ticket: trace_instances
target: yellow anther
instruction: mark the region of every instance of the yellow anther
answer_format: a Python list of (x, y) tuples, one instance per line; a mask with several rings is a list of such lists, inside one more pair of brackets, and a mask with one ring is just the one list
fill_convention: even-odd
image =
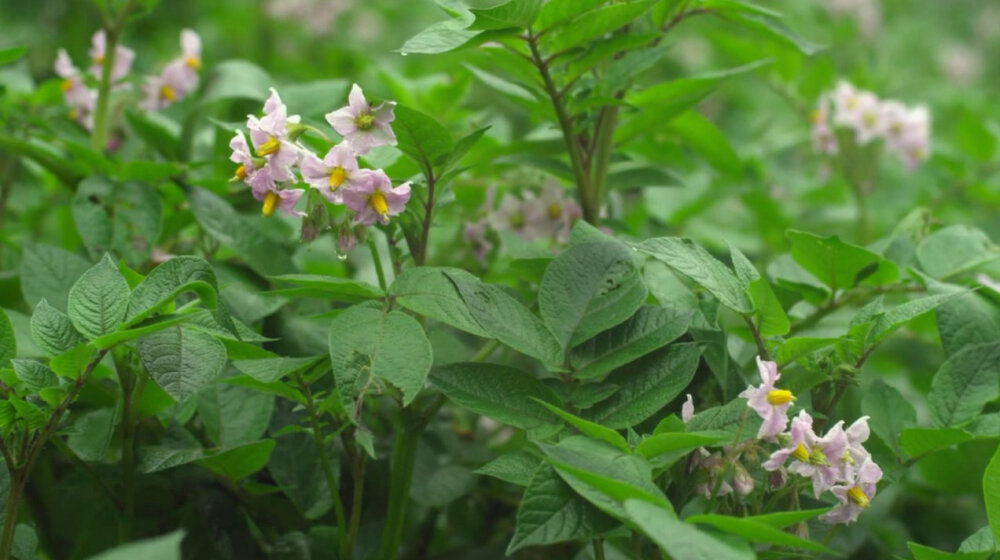
[(809, 451), (802, 443), (798, 443), (796, 447), (792, 452), (792, 456), (799, 461), (804, 462), (808, 462), (809, 458)]
[(75, 120), (77, 119), (79, 114), (78, 110), (74, 108), (74, 109), (69, 110), (68, 115), (71, 120)]
[(269, 139), (256, 149), (259, 156), (264, 156), (269, 155), (278, 152), (280, 148), (280, 141), (273, 137), (269, 137)]
[(278, 200), (279, 202), (279, 197), (277, 193), (273, 191), (269, 191), (266, 195), (262, 205), (262, 215), (266, 216), (270, 216), (274, 211), (277, 206)]
[(236, 169), (234, 173), (233, 180), (241, 180), (245, 179), (247, 175), (246, 168), (245, 164), (240, 164)]
[(65, 79), (61, 81), (60, 87), (63, 92), (67, 92), (74, 88), (74, 84), (73, 80), (69, 79)]
[(376, 190), (370, 197), (370, 204), (379, 216), (386, 216), (388, 213), (387, 203), (383, 194)]
[(163, 85), (160, 89), (160, 94), (161, 98), (171, 101), (175, 100), (177, 96), (173, 88), (167, 85)]
[(810, 123), (816, 124), (822, 121), (824, 115), (822, 109), (815, 109), (810, 112), (809, 119)]
[(93, 59), (94, 63), (100, 65), (104, 63), (105, 57), (104, 55), (100, 55), (93, 57)]
[(870, 504), (870, 500), (862, 490), (861, 488), (855, 486), (849, 489), (846, 493), (849, 500), (856, 505), (862, 508), (867, 508)]
[(189, 56), (185, 58), (185, 64), (189, 67), (196, 70), (201, 68), (201, 62), (199, 58), (193, 56)]
[(795, 400), (795, 398), (792, 392), (788, 390), (778, 390), (777, 389), (768, 391), (766, 398), (769, 404), (776, 406), (789, 403)]
[(355, 124), (358, 129), (363, 131), (373, 128), (375, 122), (375, 118), (370, 114), (363, 114), (355, 117)]
[(341, 167), (339, 166), (334, 168), (331, 172), (329, 176), (329, 187), (331, 191), (333, 191), (340, 187), (346, 179), (346, 171)]
[(547, 207), (547, 211), (548, 215), (551, 219), (555, 220), (559, 218), (562, 212), (562, 209), (559, 203), (553, 202)]

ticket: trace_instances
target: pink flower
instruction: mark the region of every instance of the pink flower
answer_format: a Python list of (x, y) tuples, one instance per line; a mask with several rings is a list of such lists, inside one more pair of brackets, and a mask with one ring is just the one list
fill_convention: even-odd
[(276, 209), (289, 216), (302, 217), (307, 215), (303, 212), (293, 210), (305, 190), (300, 189), (278, 189), (272, 174), (272, 167), (264, 166), (256, 171), (247, 181), (250, 186), (254, 198), (262, 202), (262, 215), (271, 216)]
[(322, 160), (310, 152), (305, 155), (301, 163), (301, 171), (304, 180), (325, 198), (332, 203), (338, 204), (343, 202), (342, 192), (346, 189), (357, 188), (362, 188), (361, 181), (370, 180), (371, 176), (366, 173), (362, 173), (352, 150), (348, 145), (342, 143), (331, 148)]
[(828, 96), (824, 95), (820, 97), (818, 106), (810, 115), (810, 120), (812, 125), (811, 132), (811, 138), (814, 150), (819, 153), (834, 155), (839, 152), (839, 147), (836, 136), (830, 125), (829, 104)]
[(388, 225), (390, 216), (397, 215), (403, 211), (410, 196), (411, 187), (409, 181), (393, 188), (388, 176), (381, 170), (360, 170), (359, 174), (367, 176), (360, 179), (356, 188), (347, 189), (343, 190), (343, 202), (347, 207), (355, 212), (354, 224), (369, 225), (377, 222)]
[[(106, 39), (105, 32), (103, 29), (96, 32), (92, 38), (92, 46), (89, 52), (92, 62), (90, 69), (91, 74), (100, 79), (102, 76), (102, 68), (106, 54)], [(112, 82), (118, 81), (126, 76), (130, 69), (135, 56), (134, 51), (119, 44), (115, 51), (114, 63), (111, 70), (110, 78)]]
[(776, 362), (762, 361), (758, 355), (757, 360), (759, 372), (762, 382), (758, 387), (750, 386), (738, 395), (749, 400), (747, 405), (755, 410), (764, 421), (757, 434), (758, 439), (771, 439), (783, 431), (788, 424), (787, 411), (795, 399), (794, 395), (788, 390), (775, 389), (775, 383), (780, 378)]
[(96, 103), (97, 92), (85, 86), (80, 71), (74, 65), (64, 49), (59, 49), (54, 65), (55, 72), (63, 79), (60, 85), (66, 102), (70, 109), (69, 116), (90, 130), (92, 126), (92, 116)]
[(578, 204), (571, 198), (567, 197), (563, 188), (555, 183), (548, 183), (544, 188), (540, 197), (525, 200), (524, 209), (526, 238), (554, 238), (561, 243), (567, 242), (572, 225), (582, 216), (582, 212)]
[(484, 265), (486, 264), (486, 259), (493, 246), (493, 245), (487, 237), (488, 224), (486, 218), (482, 218), (473, 222), (465, 222), (463, 229), (463, 238), (472, 248), (473, 254), (477, 261)]
[(143, 99), (140, 105), (147, 110), (160, 110), (185, 97), (197, 88), (199, 79), (198, 70), (201, 66), (201, 43), (200, 38), (194, 30), (186, 29), (181, 32), (181, 56), (168, 63), (160, 74), (156, 76), (147, 76), (143, 89)]
[(287, 139), (287, 123), (297, 123), (299, 119), (297, 115), (289, 117), (286, 108), (275, 89), (271, 88), (271, 94), (264, 106), (264, 116), (259, 119), (253, 115), (248, 115), (247, 126), (250, 131), (251, 140), (257, 155), (265, 158), (275, 181), (287, 181), (295, 179), (290, 168), (298, 163), (301, 154), (298, 148)]
[(525, 229), (526, 222), (523, 208), (524, 204), (521, 199), (506, 192), (501, 199), (499, 207), (495, 212), (490, 213), (488, 220), (493, 229), (499, 231), (512, 231), (519, 234), (523, 237), (528, 238)]
[(394, 119), (395, 102), (385, 102), (373, 108), (365, 100), (362, 89), (355, 83), (349, 93), (349, 105), (326, 115), (326, 119), (329, 123), (359, 155), (366, 154), (372, 147), (387, 145), (393, 145), (397, 142), (390, 124)]
[(245, 137), (242, 131), (237, 131), (229, 144), (232, 151), (229, 159), (233, 162), (239, 164), (234, 173), (233, 180), (243, 180), (248, 182), (248, 178), (254, 174), (258, 167), (258, 163), (251, 153)]
[(868, 424), (869, 416), (863, 416), (845, 430), (848, 446), (847, 452), (844, 456), (844, 467), (847, 468), (856, 464), (861, 464), (870, 459), (871, 455), (863, 446), (870, 436), (870, 428)]
[(685, 402), (682, 404), (681, 415), (682, 421), (686, 424), (694, 415), (694, 408), (693, 399), (691, 394), (687, 394)]
[(883, 474), (879, 466), (869, 459), (850, 472), (845, 484), (833, 486), (831, 491), (837, 498), (840, 504), (832, 510), (821, 516), (820, 519), (830, 523), (850, 523), (856, 520), (862, 511), (868, 508), (877, 491), (877, 484), (881, 479)]
[(775, 471), (782, 467), (790, 456), (794, 460), (787, 470), (811, 479), (814, 493), (817, 497), (835, 484), (841, 475), (848, 446), (848, 438), (842, 427), (842, 422), (838, 422), (822, 439), (816, 435), (812, 428), (813, 418), (803, 409), (792, 421), (789, 443), (782, 449), (775, 452), (763, 465), (766, 471)]

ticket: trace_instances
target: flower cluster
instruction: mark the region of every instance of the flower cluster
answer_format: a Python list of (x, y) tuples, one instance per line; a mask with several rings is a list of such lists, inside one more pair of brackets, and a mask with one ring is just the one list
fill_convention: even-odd
[(874, 93), (857, 89), (849, 83), (842, 82), (831, 92), (821, 96), (817, 107), (811, 115), (812, 130), (811, 135), (814, 149), (820, 153), (835, 154), (841, 149), (834, 128), (839, 127), (854, 132), (854, 141), (861, 147), (877, 140), (883, 140), (888, 148), (902, 159), (907, 168), (911, 170), (928, 157), (930, 150), (930, 116), (927, 107), (922, 105), (910, 107), (896, 100), (881, 100)]
[[(870, 435), (867, 417), (862, 417), (845, 429), (843, 421), (838, 422), (821, 437), (813, 430), (813, 417), (805, 410), (800, 410), (789, 426), (788, 411), (795, 399), (791, 391), (776, 386), (781, 377), (776, 363), (762, 360), (758, 356), (757, 361), (761, 384), (749, 387), (739, 395), (764, 420), (755, 437), (759, 440), (781, 445), (761, 466), (772, 474), (771, 479), (777, 485), (784, 484), (789, 472), (810, 480), (813, 492), (817, 498), (829, 490), (840, 503), (820, 518), (831, 523), (851, 523), (868, 506), (883, 473), (864, 446)], [(738, 461), (731, 461), (734, 471), (731, 484), (722, 479), (732, 447), (724, 447), (722, 454), (713, 454), (704, 449), (697, 450), (692, 456), (691, 469), (702, 469), (708, 473), (707, 480), (699, 482), (695, 490), (706, 497), (719, 496), (735, 491), (743, 495), (753, 491), (753, 480)], [(694, 406), (689, 394), (680, 414), (685, 423), (694, 415)]]
[[(90, 56), (89, 76), (76, 67), (65, 49), (60, 49), (54, 64), (55, 73), (62, 79), (61, 86), (65, 101), (70, 109), (70, 117), (89, 130), (93, 127), (93, 116), (97, 100), (97, 84), (102, 78), (104, 62), (106, 58), (107, 42), (104, 29), (93, 34)], [(181, 31), (181, 55), (167, 64), (159, 75), (146, 77), (142, 90), (143, 97), (140, 106), (148, 110), (159, 110), (184, 97), (196, 89), (199, 81), (198, 71), (201, 66), (201, 40), (197, 33), (189, 29)], [(135, 55), (134, 50), (118, 44), (109, 76), (114, 91), (130, 90), (132, 86), (127, 80)]]
[(291, 187), (299, 181), (296, 175), (330, 203), (343, 205), (353, 212), (354, 225), (388, 224), (390, 217), (402, 213), (410, 196), (410, 182), (393, 187), (390, 179), (382, 169), (361, 169), (357, 158), (374, 147), (396, 144), (391, 125), (395, 103), (387, 102), (374, 107), (368, 104), (360, 87), (356, 83), (351, 89), (348, 105), (326, 115), (327, 122), (343, 137), (343, 142), (332, 147), (321, 158), (296, 142), (305, 129), (297, 115), (289, 116), (287, 109), (274, 88), (265, 104), (262, 117), (249, 115), (246, 123), (251, 135), (249, 143), (241, 130), (230, 141), (231, 161), (238, 164), (233, 179), (249, 184), (253, 197), (262, 202), (262, 213), (266, 216), (277, 210), (292, 216), (306, 216), (294, 208), (305, 191)]
[(463, 234), (466, 241), (472, 245), (477, 258), (483, 260), (492, 246), (487, 236), (488, 230), (512, 232), (525, 240), (546, 239), (553, 239), (560, 243), (566, 243), (573, 225), (582, 217), (581, 208), (575, 200), (567, 196), (566, 192), (558, 183), (550, 182), (545, 185), (539, 195), (526, 190), (519, 196), (509, 193), (503, 195), (498, 208), (494, 209), (495, 201), (495, 188), (489, 189), (481, 212), (482, 217), (475, 221), (466, 223)]
[(833, 15), (851, 17), (855, 19), (863, 36), (870, 39), (878, 35), (880, 30), (882, 17), (880, 4), (878, 0), (825, 0), (826, 10)]

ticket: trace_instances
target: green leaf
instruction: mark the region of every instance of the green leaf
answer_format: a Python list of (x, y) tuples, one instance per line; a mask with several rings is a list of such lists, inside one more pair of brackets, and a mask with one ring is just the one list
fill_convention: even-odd
[(30, 359), (14, 359), (11, 363), (19, 381), (25, 386), (30, 393), (36, 394), (44, 388), (57, 386), (59, 382), (57, 377), (50, 368), (40, 362)]
[(726, 541), (697, 529), (694, 525), (680, 521), (671, 511), (646, 502), (635, 500), (627, 500), (623, 506), (628, 517), (640, 530), (673, 558), (689, 560), (753, 560), (755, 556), (751, 549), (741, 541), (737, 544)]
[(574, 379), (596, 379), (604, 377), (607, 373), (666, 345), (687, 331), (691, 318), (691, 313), (670, 307), (642, 306), (625, 322), (594, 337), (574, 348), (571, 355), (571, 362), (575, 370)]
[(93, 350), (92, 346), (85, 343), (76, 346), (52, 358), (49, 363), (50, 367), (57, 375), (71, 379), (78, 379), (86, 369), (92, 358), (93, 354)]
[(567, 541), (591, 539), (621, 526), (619, 522), (609, 517), (575, 493), (571, 487), (558, 476), (553, 468), (543, 464), (535, 473), (525, 491), (518, 508), (515, 531), (507, 549), (507, 555), (511, 555), (519, 549), (530, 546), (543, 546)]
[(837, 554), (829, 548), (775, 528), (768, 524), (752, 519), (713, 514), (697, 514), (686, 518), (684, 522), (708, 525), (755, 543), (764, 543), (793, 548), (798, 548), (826, 554)]
[(293, 272), (296, 268), (291, 258), (291, 252), (250, 221), (247, 217), (240, 215), (224, 200), (204, 189), (193, 186), (187, 193), (195, 218), (205, 231), (222, 244), (231, 248), (255, 271), (263, 276), (274, 276)]
[[(320, 518), (330, 510), (333, 504), (331, 492), (324, 473), (315, 440), (306, 431), (297, 431), (276, 437), (276, 445), (267, 467), (269, 472), (279, 487), (306, 519), (312, 520)], [(331, 449), (328, 455), (336, 462), (337, 454)], [(334, 473), (339, 473), (339, 467), (334, 463)]]
[(833, 290), (850, 288), (871, 276), (882, 283), (894, 281), (899, 272), (894, 265), (877, 254), (864, 248), (841, 241), (838, 236), (823, 237), (809, 233), (790, 229), (786, 234), (792, 244), (791, 254), (797, 263)]
[(270, 383), (275, 382), (286, 376), (311, 368), (326, 357), (321, 356), (309, 357), (282, 357), (256, 359), (235, 360), (231, 363), (239, 371), (263, 383)]
[(673, 119), (669, 124), (669, 130), (681, 138), (684, 143), (711, 165), (719, 171), (732, 175), (739, 175), (742, 171), (742, 163), (725, 134), (710, 121), (695, 111), (688, 111)]
[(922, 269), (934, 278), (942, 279), (958, 275), (1000, 258), (1000, 248), (993, 244), (987, 235), (980, 230), (965, 225), (955, 225), (938, 230), (923, 240), (916, 248), (917, 258)]
[(558, 432), (561, 428), (556, 417), (535, 401), (537, 399), (558, 405), (560, 400), (553, 391), (534, 377), (509, 367), (496, 364), (482, 363), (455, 363), (436, 368), (431, 373), (430, 382), (451, 400), (460, 406), (508, 425), (528, 431), (536, 437), (543, 438)]
[(184, 535), (183, 531), (179, 530), (162, 536), (124, 544), (90, 558), (89, 560), (181, 560), (181, 545)]
[(916, 422), (916, 412), (912, 404), (900, 394), (898, 390), (877, 378), (867, 389), (864, 393), (861, 406), (863, 414), (870, 417), (869, 423), (871, 430), (889, 446), (895, 453), (900, 454), (898, 438), (906, 426)]
[(399, 50), (403, 55), (414, 54), (437, 54), (457, 49), (468, 45), (479, 36), (487, 34), (480, 31), (466, 29), (474, 20), (473, 14), (462, 4), (461, 9), (455, 14), (457, 17), (433, 24), (416, 35), (407, 40)]
[(652, 416), (678, 395), (690, 382), (696, 372), (701, 350), (695, 343), (674, 344), (663, 348), (617, 370), (607, 377), (605, 383), (618, 386), (619, 390), (608, 398), (588, 409), (585, 414), (588, 419), (613, 429), (621, 429), (634, 426)]
[(76, 330), (89, 339), (93, 339), (115, 330), (125, 317), (130, 292), (128, 284), (108, 254), (103, 259), (84, 273), (69, 291), (68, 304), (68, 315)]
[(952, 356), (942, 365), (934, 377), (928, 397), (928, 402), (933, 420), (941, 427), (960, 426), (974, 419), (980, 412), (984, 405), (1000, 397), (1000, 341), (978, 345), (970, 345)]
[(960, 552), (996, 552), (998, 549), (998, 545), (990, 526), (986, 525), (971, 535), (962, 542), (958, 550)]
[(179, 159), (179, 141), (177, 132), (171, 129), (160, 114), (125, 111), (125, 118), (133, 132), (158, 153), (170, 162)]
[(446, 272), (458, 291), (469, 312), (483, 330), (502, 343), (518, 351), (538, 359), (546, 364), (559, 364), (563, 361), (559, 345), (542, 321), (517, 300), (498, 287), (469, 279), (460, 275), (452, 276)]
[(744, 519), (751, 520), (768, 525), (774, 528), (781, 529), (813, 518), (828, 512), (831, 508), (830, 507), (813, 509), (770, 513), (746, 517)]
[(0, 49), (0, 67), (5, 66), (17, 61), (27, 52), (27, 46), (17, 46), (15, 47), (4, 48)]
[(173, 326), (138, 340), (138, 350), (142, 362), (151, 376), (162, 389), (179, 402), (183, 402), (217, 377), (226, 363), (226, 349), (220, 341), (211, 335), (183, 326)]
[(442, 322), (461, 330), (485, 338), (492, 338), (472, 315), (453, 282), (455, 278), (478, 283), (478, 278), (463, 270), (451, 268), (414, 267), (405, 269), (396, 279), (390, 289), (390, 293), (399, 305), (416, 313)]
[(936, 308), (935, 313), (941, 343), (946, 355), (952, 356), (967, 346), (1000, 340), (1000, 307), (979, 292), (964, 292), (946, 301)]
[(305, 119), (313, 119), (322, 120), (325, 114), (330, 111), (330, 100), (346, 98), (349, 91), (350, 82), (345, 79), (323, 79), (304, 82), (288, 83), (282, 85), (280, 93), (282, 100), (288, 107), (293, 108), (293, 112), (299, 114)]
[(618, 241), (588, 242), (571, 246), (558, 255), (547, 268), (540, 285), (538, 298), (541, 315), (545, 323), (564, 349), (581, 342), (606, 329), (625, 321), (646, 300), (647, 292), (630, 250)]
[(236, 481), (251, 475), (264, 468), (268, 463), (271, 454), (275, 446), (275, 441), (267, 439), (226, 450), (197, 460), (198, 464), (216, 474)]
[(113, 408), (104, 408), (84, 413), (75, 419), (69, 435), (66, 440), (67, 446), (81, 459), (92, 462), (103, 461), (114, 436), (117, 419), (117, 411)]
[[(43, 298), (35, 308), (30, 322), (32, 340), (44, 351), (50, 356), (55, 356), (85, 341), (83, 337), (77, 332), (68, 316), (53, 307)], [(4, 363), (3, 354), (0, 351), (0, 364)]]
[(735, 246), (730, 246), (731, 257), (738, 277), (746, 286), (746, 292), (756, 309), (755, 314), (758, 320), (757, 328), (762, 336), (767, 337), (784, 335), (790, 331), (790, 322), (780, 302), (772, 290), (767, 278), (761, 276), (757, 270), (742, 253)]
[(726, 436), (708, 433), (666, 432), (647, 437), (635, 447), (635, 453), (647, 458), (653, 458), (667, 453), (688, 452), (699, 447), (710, 446), (723, 440)]
[(986, 506), (987, 515), (994, 539), (1000, 543), (1000, 448), (998, 448), (984, 473), (983, 486), (984, 497)]
[(586, 12), (574, 19), (571, 25), (561, 27), (546, 35), (545, 41), (553, 52), (561, 51), (572, 47), (581, 46), (590, 41), (620, 28), (643, 15), (657, 0), (635, 0), (627, 2), (617, 3)]
[(470, 65), (465, 66), (472, 74), (486, 85), (512, 98), (521, 99), (530, 102), (536, 102), (537, 98), (530, 88), (520, 83), (515, 83)]
[(543, 3), (542, 0), (512, 0), (490, 8), (469, 10), (475, 15), (475, 19), (468, 29), (473, 30), (490, 30), (510, 28), (529, 28), (536, 18)]
[(404, 405), (410, 403), (422, 389), (433, 362), (432, 348), (421, 325), (411, 316), (399, 311), (386, 312), (378, 307), (367, 304), (358, 304), (343, 311), (330, 323), (329, 340), (330, 356), (339, 394), (345, 409), (353, 411), (356, 399), (364, 394), (364, 389), (373, 378), (389, 382), (402, 392)]
[(540, 31), (544, 31), (555, 25), (565, 23), (576, 17), (597, 7), (606, 2), (606, 0), (550, 0), (544, 4), (537, 17), (536, 26)]
[(986, 560), (993, 554), (989, 552), (967, 553), (951, 553), (942, 551), (912, 542), (908, 542), (907, 546), (914, 557), (914, 560)]
[(421, 478), (421, 484), (411, 486), (410, 496), (416, 503), (428, 507), (436, 508), (445, 506), (469, 493), (476, 484), (476, 478), (471, 470), (461, 465), (455, 464), (445, 464), (435, 468)]
[(721, 406), (709, 408), (696, 413), (687, 423), (686, 427), (690, 432), (713, 431), (719, 431), (731, 434), (736, 438), (744, 438), (757, 433), (761, 422), (760, 418), (748, 408), (746, 399), (737, 398)]
[(899, 438), (900, 444), (904, 451), (914, 457), (946, 449), (970, 439), (973, 436), (964, 430), (956, 428), (907, 428), (902, 431)]
[(493, 477), (520, 486), (528, 486), (542, 461), (540, 457), (521, 450), (506, 453), (485, 464), (473, 472)]
[(0, 308), (0, 368), (5, 367), (9, 361), (17, 355), (17, 345), (14, 330), (6, 313)]
[(739, 313), (748, 314), (753, 311), (753, 306), (746, 294), (741, 283), (732, 270), (690, 239), (665, 237), (646, 240), (636, 246), (637, 250), (651, 256), (705, 288), (723, 304)]
[(264, 101), (269, 94), (268, 89), (273, 83), (267, 72), (259, 66), (246, 60), (227, 60), (212, 65), (211, 71), (207, 75), (201, 101), (204, 105), (222, 101), (239, 100)]
[(131, 326), (159, 311), (174, 301), (182, 293), (193, 290), (198, 296), (203, 306), (210, 310), (214, 310), (213, 316), (220, 325), (238, 337), (240, 336), (225, 306), (217, 299), (218, 287), (214, 271), (207, 261), (197, 257), (179, 256), (166, 261), (154, 269), (133, 291), (129, 300), (126, 327)]
[(631, 449), (624, 437), (614, 430), (589, 421), (569, 413), (554, 405), (548, 403), (536, 398), (532, 398), (537, 402), (576, 428), (583, 434), (592, 438), (604, 441), (620, 449), (626, 453), (631, 453)]
[(81, 275), (91, 267), (91, 263), (79, 256), (59, 248), (42, 244), (32, 244), (25, 247), (23, 252), (20, 270), (21, 286), (25, 301), (33, 308), (43, 299), (59, 311), (67, 310), (68, 296), (70, 289)]
[(409, 156), (420, 165), (425, 172), (444, 162), (454, 148), (453, 140), (448, 130), (431, 117), (423, 113), (405, 106), (397, 105), (395, 109), (395, 119), (391, 125), (396, 135), (398, 149)]
[(823, 47), (804, 39), (794, 32), (781, 20), (771, 15), (752, 11), (743, 11), (733, 18), (746, 27), (757, 31), (779, 43), (795, 48), (804, 55), (810, 56), (820, 51)]
[(215, 383), (205, 387), (197, 393), (196, 404), (199, 418), (204, 426), (206, 436), (216, 446), (223, 449), (235, 447), (256, 441), (263, 436), (268, 427), (274, 407), (274, 399), (273, 395), (235, 385), (223, 383)]
[(305, 274), (286, 274), (270, 278), (279, 283), (295, 285), (297, 287), (274, 290), (270, 293), (289, 295), (297, 297), (304, 297), (354, 303), (385, 297), (384, 292), (379, 288), (368, 283), (350, 279), (328, 276)]
[(74, 221), (81, 238), (92, 256), (97, 256), (109, 251), (121, 256), (134, 267), (146, 261), (150, 249), (159, 239), (161, 227), (161, 207), (160, 198), (156, 190), (144, 183), (134, 181), (116, 182), (104, 177), (94, 175), (87, 178), (79, 183), (72, 206)]

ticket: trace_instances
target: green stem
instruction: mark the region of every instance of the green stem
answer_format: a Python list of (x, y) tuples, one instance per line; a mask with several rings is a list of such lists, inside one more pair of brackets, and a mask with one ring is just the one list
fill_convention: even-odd
[(589, 203), (599, 212), (603, 204), (604, 194), (606, 186), (608, 171), (614, 147), (614, 133), (617, 125), (619, 106), (607, 106), (602, 110), (595, 133), (595, 142), (591, 174), (592, 189), (591, 194), (593, 198)]
[(605, 556), (603, 544), (603, 539), (594, 539), (592, 542), (595, 560), (605, 560)]
[(574, 132), (572, 120), (568, 113), (559, 90), (556, 86), (550, 73), (548, 65), (540, 53), (537, 46), (537, 35), (528, 35), (527, 40), (535, 66), (542, 78), (545, 90), (551, 101), (568, 151), (585, 221), (596, 224), (600, 208), (592, 206), (594, 199), (592, 186), (589, 179), (583, 157), (582, 149)]
[(117, 53), (117, 48), (121, 32), (124, 28), (129, 14), (135, 5), (136, 0), (128, 0), (119, 13), (113, 25), (106, 26), (105, 33), (106, 44), (100, 81), (98, 85), (98, 94), (94, 116), (94, 123), (91, 138), (91, 147), (96, 151), (103, 151), (106, 147), (108, 136), (108, 122), (111, 85), (111, 75)]
[(9, 560), (18, 516), (18, 508), (25, 484), (24, 476), (24, 472), (19, 470), (11, 479), (11, 483), (6, 506), (6, 516), (4, 524), (2, 540), (0, 540), (0, 559), (5, 560)]
[(412, 478), (420, 436), (426, 421), (408, 409), (401, 409), (402, 418), (397, 421), (396, 434), (392, 452), (389, 502), (386, 513), (387, 517), (383, 531), (381, 546), (378, 558), (382, 560), (397, 560), (405, 522)]
[(383, 291), (387, 291), (387, 284), (376, 241), (373, 235), (369, 234), (367, 242), (371, 255), (378, 280), (379, 286)]
[(322, 435), (319, 417), (309, 385), (305, 382), (301, 374), (296, 374), (296, 379), (306, 399), (305, 407), (310, 420), (313, 441), (318, 450), (321, 466), (330, 491), (337, 523), (338, 542), (340, 550), (340, 560), (349, 560), (351, 552), (348, 548), (347, 529), (347, 522), (343, 504), (340, 497), (338, 480), (332, 467)]
[(121, 499), (122, 513), (119, 519), (118, 530), (119, 543), (126, 543), (131, 537), (134, 519), (135, 489), (134, 485), (135, 473), (135, 441), (138, 423), (137, 413), (135, 407), (135, 400), (141, 391), (144, 379), (142, 370), (131, 372), (124, 362), (120, 368), (116, 363), (123, 392), (122, 429), (122, 458), (121, 463), (122, 475), (122, 495)]
[(352, 552), (358, 535), (363, 505), (364, 479), (367, 460), (367, 456), (363, 450), (355, 446), (354, 453), (354, 459), (352, 463), (352, 479), (353, 483), (352, 502), (349, 525), (347, 549)]

